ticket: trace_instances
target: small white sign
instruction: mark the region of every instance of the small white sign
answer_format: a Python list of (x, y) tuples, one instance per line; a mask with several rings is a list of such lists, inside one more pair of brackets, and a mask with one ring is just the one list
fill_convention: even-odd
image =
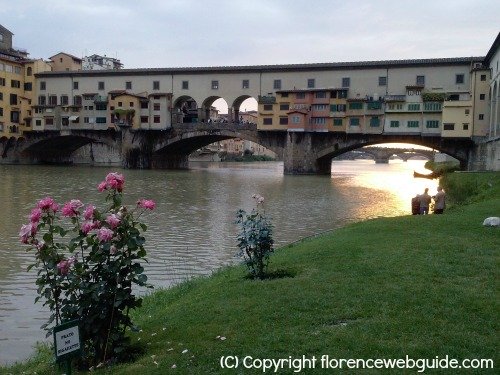
[(56, 355), (58, 357), (80, 349), (80, 344), (79, 331), (78, 326), (75, 326), (55, 333)]

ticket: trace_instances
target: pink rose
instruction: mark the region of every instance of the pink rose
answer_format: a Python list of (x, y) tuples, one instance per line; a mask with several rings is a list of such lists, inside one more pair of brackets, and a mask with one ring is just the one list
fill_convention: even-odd
[(105, 179), (106, 182), (108, 187), (112, 189), (116, 190), (120, 192), (123, 190), (124, 183), (125, 181), (124, 176), (115, 172), (112, 172), (107, 175)]
[(115, 214), (111, 214), (106, 218), (106, 222), (110, 225), (111, 229), (112, 229), (116, 228), (119, 224), (120, 223), (120, 219)]
[(85, 208), (84, 213), (84, 218), (87, 220), (91, 220), (93, 217), (95, 209), (95, 206), (91, 205), (89, 205)]
[(46, 211), (50, 209), (56, 204), (52, 197), (45, 197), (38, 202), (37, 207), (41, 209)]
[(106, 190), (107, 186), (107, 185), (106, 181), (102, 181), (104, 182), (99, 183), (98, 187), (98, 191), (101, 192), (105, 190)]
[(155, 202), (152, 200), (140, 199), (137, 203), (138, 206), (145, 209), (153, 210), (155, 207)]
[(101, 192), (107, 189), (112, 189), (117, 191), (120, 192), (123, 190), (125, 180), (123, 175), (119, 174), (115, 172), (111, 172), (106, 176), (105, 181), (102, 181), (98, 186), (98, 190)]
[(62, 260), (57, 264), (57, 268), (60, 274), (63, 275), (67, 275), (71, 266), (76, 262), (76, 258), (72, 257), (66, 260)]
[(117, 247), (114, 245), (113, 244), (110, 248), (110, 253), (111, 255), (115, 255), (118, 251)]
[(101, 242), (105, 242), (110, 241), (113, 237), (114, 233), (111, 229), (107, 228), (100, 228), (98, 232), (98, 237)]
[(85, 234), (87, 234), (95, 227), (95, 223), (92, 221), (84, 221), (81, 226), (80, 230)]
[(37, 232), (37, 225), (30, 222), (29, 224), (23, 225), (22, 226), (20, 230), (19, 235), (22, 244), (28, 244), (29, 240), (29, 238), (35, 236)]
[(74, 199), (68, 202), (66, 202), (62, 209), (62, 215), (66, 217), (71, 217), (79, 215), (79, 211), (78, 211), (83, 205), (83, 203), (79, 200)]
[(36, 208), (32, 210), (29, 219), (30, 217), (30, 222), (37, 225), (42, 215), (42, 211), (40, 208)]
[(70, 206), (75, 210), (77, 210), (83, 207), (83, 203), (80, 200), (76, 199), (72, 199), (70, 202)]

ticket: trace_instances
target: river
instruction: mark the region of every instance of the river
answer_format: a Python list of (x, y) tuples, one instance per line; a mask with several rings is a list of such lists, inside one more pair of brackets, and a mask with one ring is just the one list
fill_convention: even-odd
[[(389, 164), (376, 164), (370, 160), (332, 161), (332, 176), (284, 176), (282, 162), (252, 163), (192, 163), (189, 171), (139, 170), (117, 170), (126, 176), (125, 203), (132, 204), (140, 198), (154, 199), (157, 204), (156, 210), (143, 217), (148, 226), (146, 246), (149, 262), (145, 269), (150, 282), (158, 287), (167, 287), (192, 276), (209, 274), (221, 266), (237, 262), (235, 213), (240, 207), (249, 210), (253, 207), (252, 194), (257, 193), (265, 197), (265, 210), (272, 217), (275, 228), (275, 242), (279, 246), (353, 222), (372, 218), (410, 214), (410, 198), (428, 186), (431, 193), (436, 193), (436, 181), (413, 178), (413, 170), (423, 171), (424, 161), (409, 161), (391, 160)], [(18, 238), (19, 229), (38, 200), (49, 195), (61, 203), (76, 197), (84, 202), (102, 206), (102, 196), (95, 187), (111, 169), (79, 166), (36, 166), (0, 165), (0, 197), (1, 201), (0, 232), (0, 364), (23, 360), (32, 353), (34, 343), (44, 339), (45, 334), (40, 328), (48, 314), (40, 303), (34, 304), (35, 293), (35, 270), (27, 273), (26, 268), (31, 262), (32, 254), (25, 251)]]

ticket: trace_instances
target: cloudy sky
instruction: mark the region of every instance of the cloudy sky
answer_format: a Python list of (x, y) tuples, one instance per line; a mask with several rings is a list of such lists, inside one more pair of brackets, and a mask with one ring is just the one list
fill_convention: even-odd
[(119, 58), (126, 68), (276, 64), (471, 56), (484, 56), (500, 30), (500, 0), (422, 0), (416, 1), (394, 0), (306, 0), (98, 0), (0, 0), (0, 23), (14, 34), (14, 46), (28, 50), (32, 58), (47, 58), (61, 51), (81, 57), (95, 53)]

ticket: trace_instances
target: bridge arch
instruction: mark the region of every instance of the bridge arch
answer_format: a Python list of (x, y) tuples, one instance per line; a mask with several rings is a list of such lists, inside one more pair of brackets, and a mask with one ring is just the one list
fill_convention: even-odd
[(241, 107), (243, 103), (244, 102), (249, 99), (253, 99), (255, 101), (255, 105), (257, 105), (257, 101), (253, 96), (245, 94), (246, 95), (241, 95), (234, 99), (232, 103), (233, 115), (233, 121), (237, 122), (241, 119), (240, 118)]
[(156, 144), (152, 151), (159, 154), (166, 153), (180, 152), (185, 155), (188, 155), (198, 149), (215, 142), (233, 138), (237, 138), (250, 141), (261, 145), (270, 149), (274, 152), (280, 154), (282, 153), (282, 147), (278, 145), (267, 142), (265, 138), (260, 137), (254, 132), (243, 129), (239, 130), (229, 129), (216, 129), (212, 130), (207, 128), (206, 130), (193, 129), (185, 131)]
[(111, 149), (117, 149), (117, 143), (121, 138), (121, 134), (113, 129), (105, 131), (96, 131), (92, 132), (86, 131), (74, 131), (70, 134), (62, 135), (58, 132), (42, 132), (38, 134), (30, 132), (26, 138), (21, 137), (17, 141), (17, 146), (20, 150), (21, 155), (28, 158), (32, 161), (62, 163), (71, 162), (71, 155), (80, 148), (90, 144), (95, 144), (104, 145)]
[(427, 153), (420, 152), (419, 150), (411, 150), (411, 153), (405, 153), (401, 154), (397, 153), (395, 155), (399, 157), (403, 160), (411, 160), (412, 158), (417, 156), (422, 157), (428, 160), (432, 160), (432, 157)]
[(358, 137), (353, 136), (342, 138), (335, 138), (323, 143), (318, 149), (316, 156), (316, 164), (326, 173), (330, 165), (333, 158), (349, 151), (357, 150), (363, 147), (389, 143), (401, 143), (409, 145), (415, 145), (427, 147), (449, 155), (460, 161), (461, 168), (466, 168), (468, 157), (468, 151), (471, 144), (471, 140), (448, 140), (437, 137), (428, 137), (410, 136), (400, 137), (396, 136), (392, 137), (385, 135), (362, 135)]
[(236, 127), (231, 123), (217, 123), (217, 125), (209, 123), (199, 123), (195, 124), (185, 124), (174, 126), (172, 132), (166, 133), (161, 136), (155, 136), (148, 134), (142, 134), (143, 140), (138, 142), (143, 145), (147, 144), (148, 150), (137, 148), (129, 149), (129, 153), (125, 155), (124, 165), (130, 167), (150, 168), (187, 169), (189, 165), (188, 156), (195, 151), (212, 143), (232, 138), (237, 138), (254, 142), (263, 146), (271, 150), (280, 156), (283, 155), (283, 142), (276, 141), (272, 142), (269, 137), (259, 135), (256, 129), (255, 125), (240, 125)]
[(212, 110), (213, 107), (215, 102), (218, 101), (228, 108), (228, 104), (227, 102), (223, 97), (219, 96), (208, 96), (203, 102), (201, 107), (202, 117), (202, 122), (208, 122), (209, 118), (212, 122), (213, 121), (217, 120), (217, 116), (218, 112), (217, 113)]
[(172, 123), (187, 123), (198, 122), (199, 115), (198, 110), (198, 105), (195, 99), (188, 95), (184, 95), (177, 98), (173, 103), (172, 118)]

